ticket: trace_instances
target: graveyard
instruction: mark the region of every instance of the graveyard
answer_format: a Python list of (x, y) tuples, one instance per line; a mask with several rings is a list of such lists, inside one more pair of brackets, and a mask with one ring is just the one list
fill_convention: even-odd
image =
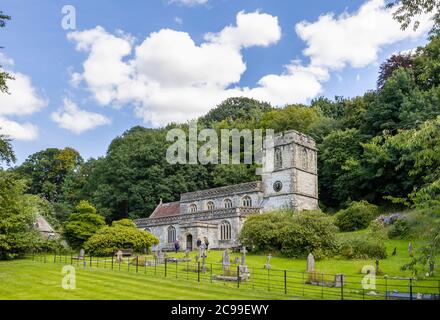
[[(86, 254), (80, 259), (71, 255), (45, 255), (29, 256), (21, 260), (0, 262), (0, 275), (2, 283), (0, 290), (0, 299), (205, 299), (333, 299), (380, 299), (396, 297), (408, 298), (408, 279), (413, 278), (410, 272), (401, 270), (401, 266), (409, 260), (407, 248), (408, 242), (404, 240), (387, 240), (388, 258), (379, 261), (369, 260), (348, 260), (336, 258), (316, 260), (310, 256), (306, 259), (294, 259), (270, 254), (253, 254), (246, 251), (231, 252), (218, 250), (183, 252), (163, 252), (139, 256), (91, 257)], [(440, 279), (432, 278), (428, 281), (414, 279), (413, 299), (439, 294)], [(364, 266), (375, 266), (379, 263), (380, 275), (376, 281), (377, 289), (362, 291), (362, 281), (365, 276), (362, 272)], [(76, 274), (76, 290), (64, 290), (60, 285), (63, 276), (61, 270), (64, 265), (74, 265)], [(414, 250), (423, 244), (418, 241), (413, 241)], [(396, 247), (396, 255), (390, 254)], [(342, 288), (340, 281), (344, 281)]]

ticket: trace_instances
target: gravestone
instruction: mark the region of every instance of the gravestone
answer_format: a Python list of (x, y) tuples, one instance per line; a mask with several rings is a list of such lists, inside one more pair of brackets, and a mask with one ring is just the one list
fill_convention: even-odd
[(205, 255), (206, 246), (204, 242), (203, 241), (199, 247), (199, 258), (203, 258)]
[(375, 270), (376, 274), (379, 274), (379, 261), (380, 260), (376, 259), (375, 264)]
[(250, 277), (250, 272), (246, 264), (246, 255), (247, 251), (245, 246), (243, 246), (241, 251), (242, 255), (241, 259), (241, 263), (239, 267), (240, 276), (241, 280), (248, 280)]
[(78, 256), (78, 260), (84, 260), (85, 256), (85, 250), (82, 248), (81, 248)]
[(222, 260), (222, 266), (223, 272), (226, 272), (230, 270), (230, 258), (229, 254), (228, 249), (225, 249), (223, 253)]
[(267, 257), (267, 259), (265, 265), (264, 264), (264, 269), (270, 270), (271, 268), (270, 261), (272, 256), (271, 255), (270, 253)]
[(411, 242), (409, 242), (408, 247), (408, 253), (411, 258), (413, 255), (413, 247)]
[(338, 288), (342, 287), (344, 285), (345, 281), (345, 275), (343, 274), (336, 274), (334, 280), (334, 286)]
[(118, 263), (122, 263), (123, 259), (123, 252), (120, 250), (118, 250), (116, 254), (116, 262)]
[(243, 246), (241, 251), (240, 252), (242, 253), (241, 262), (241, 266), (246, 266), (246, 255), (247, 251), (245, 246)]
[(160, 251), (157, 251), (156, 257), (156, 261), (159, 265), (160, 264), (164, 263), (164, 258), (165, 258), (163, 254), (162, 250), (158, 250)]
[(307, 258), (307, 272), (310, 273), (315, 271), (315, 259), (312, 253), (309, 253), (308, 257)]

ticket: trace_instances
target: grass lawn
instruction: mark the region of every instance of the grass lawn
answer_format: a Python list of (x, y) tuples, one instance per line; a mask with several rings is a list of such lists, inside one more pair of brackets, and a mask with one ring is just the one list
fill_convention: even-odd
[(40, 300), (53, 299), (118, 299), (122, 300), (129, 299), (133, 300), (142, 299), (148, 300), (161, 299), (165, 300), (184, 299), (211, 299), (238, 300), (249, 299), (253, 300), (272, 299), (287, 299), (289, 296), (256, 291), (244, 288), (240, 289), (224, 287), (207, 283), (197, 283), (190, 281), (147, 276), (141, 273), (112, 270), (99, 268), (95, 269), (88, 269), (76, 268), (76, 290), (66, 290), (61, 287), (61, 283), (63, 276), (61, 271), (64, 264), (49, 262), (45, 263), (26, 260), (21, 260), (10, 262), (0, 262), (0, 300), (36, 299)]
[[(225, 275), (221, 265), (222, 251), (209, 250), (205, 272), (198, 272), (200, 266), (194, 262), (196, 252), (189, 253), (193, 261), (189, 263), (181, 262), (145, 266), (142, 262), (136, 269), (135, 258), (126, 258), (120, 265), (110, 258), (86, 257), (85, 262), (72, 260), (70, 256), (37, 256), (35, 261), (29, 259), (6, 262), (0, 262), (0, 299), (227, 299), (231, 300), (248, 299), (339, 299), (381, 299), (389, 298), (389, 292), (409, 293), (411, 289), (414, 294), (421, 293), (440, 294), (440, 279), (418, 280), (409, 280), (410, 272), (401, 270), (401, 266), (411, 260), (408, 254), (408, 240), (387, 240), (388, 258), (380, 261), (380, 270), (389, 277), (377, 276), (375, 290), (365, 290), (362, 285), (365, 274), (361, 273), (362, 268), (367, 265), (375, 266), (375, 260), (347, 260), (334, 258), (317, 261), (315, 265), (316, 274), (312, 277), (306, 273), (306, 259), (293, 259), (275, 255), (271, 261), (271, 270), (263, 269), (267, 255), (248, 254), (246, 261), (250, 271), (250, 277), (237, 283), (237, 265), (232, 263), (227, 275), (233, 279), (227, 282), (217, 277)], [(72, 264), (76, 267), (77, 290), (65, 290), (61, 288), (62, 266)], [(327, 285), (335, 282), (335, 274), (345, 274), (343, 289)], [(424, 243), (420, 241), (412, 241), (415, 252)], [(185, 254), (181, 252), (177, 254), (167, 253), (169, 257), (183, 258)], [(236, 257), (242, 257), (240, 253), (231, 253), (231, 261)], [(397, 248), (397, 255), (391, 256), (393, 248)], [(149, 261), (153, 256), (145, 256)]]

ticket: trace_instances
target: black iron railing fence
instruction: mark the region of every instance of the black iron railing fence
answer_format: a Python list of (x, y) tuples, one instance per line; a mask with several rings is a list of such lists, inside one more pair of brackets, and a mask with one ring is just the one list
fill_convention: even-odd
[(256, 290), (282, 294), (297, 298), (312, 299), (343, 300), (440, 300), (440, 279), (429, 278), (425, 279), (408, 278), (402, 277), (372, 276), (371, 274), (351, 275), (300, 272), (291, 270), (269, 269), (242, 266), (233, 264), (227, 267), (219, 263), (211, 263), (195, 262), (183, 259), (149, 259), (142, 256), (126, 257), (118, 261), (116, 257), (99, 257), (87, 256), (81, 257), (65, 254), (33, 254), (25, 257), (32, 260), (47, 263), (58, 263), (72, 265), (78, 268), (89, 269), (101, 268), (107, 270), (131, 272), (153, 277), (171, 278), (227, 286), (233, 288), (250, 288)]

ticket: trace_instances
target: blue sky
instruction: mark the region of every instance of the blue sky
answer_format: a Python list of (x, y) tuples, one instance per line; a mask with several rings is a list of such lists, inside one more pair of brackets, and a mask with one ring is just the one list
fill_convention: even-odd
[[(134, 125), (157, 127), (171, 121), (183, 121), (206, 112), (224, 97), (241, 94), (267, 100), (278, 106), (290, 103), (307, 103), (314, 97), (322, 95), (332, 98), (336, 95), (353, 97), (375, 87), (379, 63), (394, 52), (412, 49), (426, 42), (427, 21), (416, 33), (411, 31), (401, 32), (384, 7), (382, 0), (311, 0), (307, 1), (257, 0), (176, 0), (129, 1), (103, 0), (88, 1), (20, 0), (2, 0), (0, 9), (14, 18), (0, 32), (0, 45), (5, 47), (1, 52), (0, 61), (4, 68), (18, 75), (17, 83), (11, 86), (11, 96), (0, 96), (0, 122), (3, 132), (15, 138), (13, 144), (20, 163), (31, 153), (50, 147), (74, 147), (86, 158), (104, 155), (111, 140)], [(61, 27), (63, 6), (69, 4), (76, 9), (76, 30), (66, 30)]]

